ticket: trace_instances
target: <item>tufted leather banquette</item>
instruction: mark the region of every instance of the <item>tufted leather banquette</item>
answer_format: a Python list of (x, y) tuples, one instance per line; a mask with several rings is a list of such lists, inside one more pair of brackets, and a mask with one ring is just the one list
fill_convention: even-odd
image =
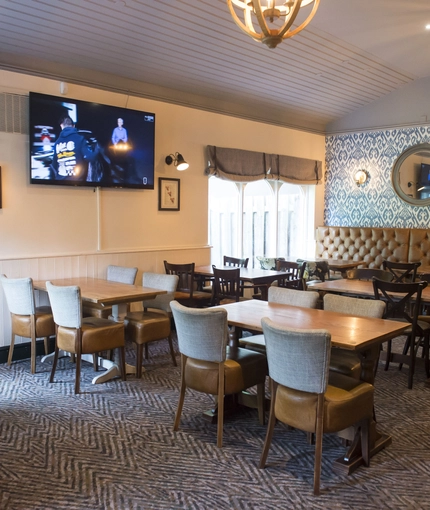
[(363, 261), (363, 266), (371, 268), (382, 268), (382, 260), (388, 260), (398, 262), (421, 262), (422, 266), (430, 266), (430, 229), (382, 228), (338, 227), (321, 226), (317, 228), (316, 237), (316, 254), (317, 258)]

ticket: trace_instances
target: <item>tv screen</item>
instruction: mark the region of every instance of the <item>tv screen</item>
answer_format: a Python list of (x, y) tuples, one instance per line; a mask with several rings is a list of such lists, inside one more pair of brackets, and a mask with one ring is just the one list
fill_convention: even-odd
[(155, 117), (153, 113), (146, 112), (30, 92), (30, 179), (31, 184), (45, 184), (102, 187), (114, 187), (148, 189), (154, 189), (154, 161)]
[(424, 186), (429, 186), (430, 184), (430, 164), (422, 163), (421, 164), (421, 185)]

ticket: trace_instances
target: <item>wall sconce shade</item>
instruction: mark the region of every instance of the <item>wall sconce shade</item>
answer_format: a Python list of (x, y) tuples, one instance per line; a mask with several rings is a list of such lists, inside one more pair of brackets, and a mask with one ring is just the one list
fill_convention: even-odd
[(171, 154), (167, 156), (166, 155), (165, 161), (167, 165), (171, 165), (173, 163), (175, 167), (176, 166), (177, 170), (182, 171), (188, 169), (189, 165), (184, 159), (182, 155), (180, 153), (176, 152), (175, 154)]
[(354, 180), (358, 187), (362, 186), (367, 182), (370, 177), (370, 175), (368, 171), (361, 169), (362, 170), (358, 170), (354, 176)]

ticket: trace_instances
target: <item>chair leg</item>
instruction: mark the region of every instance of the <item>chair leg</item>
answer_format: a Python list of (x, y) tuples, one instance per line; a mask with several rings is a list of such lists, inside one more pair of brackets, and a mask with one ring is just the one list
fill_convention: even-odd
[(361, 441), (362, 457), (365, 465), (367, 468), (370, 464), (370, 443), (369, 439), (370, 439), (369, 435), (370, 431), (370, 419), (364, 420), (361, 424)]
[(31, 333), (31, 372), (33, 375), (36, 371), (36, 333), (35, 320), (34, 316), (31, 316), (31, 323), (30, 327)]
[(121, 347), (119, 347), (119, 361), (121, 377), (123, 381), (126, 381), (126, 374), (125, 355), (125, 347), (123, 346)]
[(136, 378), (140, 379), (142, 376), (142, 372), (143, 352), (143, 344), (136, 344)]
[(15, 338), (15, 333), (12, 333), (11, 342), (9, 349), (7, 364), (9, 366), (11, 365), (12, 361), (14, 348)]
[(388, 370), (391, 359), (392, 342), (390, 339), (387, 343), (387, 352), (385, 365), (384, 370), (386, 371)]
[(217, 432), (217, 447), (221, 448), (223, 440), (223, 433), (224, 411), (224, 405), (225, 383), (225, 366), (223, 361), (219, 365), (219, 370), (218, 393), (218, 409)]
[(45, 355), (48, 355), (49, 353), (49, 337), (44, 337), (44, 349)]
[(411, 337), (410, 344), (410, 358), (408, 376), (408, 389), (412, 389), (413, 385), (413, 379), (415, 368), (415, 345), (416, 339)]
[(321, 469), (322, 451), (323, 435), (324, 403), (324, 394), (319, 394), (318, 397), (317, 410), (317, 414), (315, 440), (315, 452), (314, 475), (314, 495), (320, 495), (320, 483)]
[(171, 334), (169, 334), (168, 339), (169, 346), (172, 359), (173, 363), (173, 364), (176, 368), (177, 365), (175, 353), (174, 351), (172, 338)]
[(185, 380), (185, 375), (186, 357), (181, 353), (181, 383), (180, 394), (174, 424), (173, 431), (177, 431), (179, 427), (182, 410), (185, 396), (186, 387)]
[(79, 394), (80, 392), (80, 385), (81, 365), (81, 352), (76, 353), (76, 368), (75, 387), (75, 394)]
[(98, 372), (98, 361), (99, 353), (93, 353), (93, 367), (94, 371)]
[(271, 391), (271, 401), (269, 417), (268, 428), (267, 426), (266, 436), (260, 460), (259, 468), (262, 469), (265, 467), (266, 462), (273, 435), (274, 428), (276, 421), (275, 413), (275, 409), (276, 393), (278, 384), (274, 381), (270, 379)]
[(59, 352), (59, 348), (58, 350), (57, 342), (55, 345), (53, 362), (50, 377), (49, 382), (52, 383), (54, 382), (54, 377), (58, 360)]
[(260, 424), (264, 426), (265, 424), (265, 384), (264, 382), (262, 383), (257, 385), (257, 399), (258, 415)]
[(430, 369), (429, 350), (429, 337), (427, 334), (424, 338), (423, 352), (425, 365), (426, 377), (429, 378), (430, 376)]
[(145, 359), (148, 360), (149, 358), (149, 352), (148, 343), (146, 343), (145, 346)]

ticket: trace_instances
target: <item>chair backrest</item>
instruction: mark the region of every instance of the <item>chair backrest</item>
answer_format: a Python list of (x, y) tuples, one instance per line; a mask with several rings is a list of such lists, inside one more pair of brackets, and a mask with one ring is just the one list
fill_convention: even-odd
[(421, 333), (421, 329), (417, 323), (420, 311), (422, 290), (429, 284), (422, 281), (410, 283), (385, 282), (374, 277), (373, 283), (375, 299), (383, 300), (386, 304), (385, 318), (399, 318), (404, 319), (411, 323), (413, 328), (413, 333), (415, 333), (415, 327)]
[(224, 256), (223, 258), (223, 262), (224, 266), (241, 267), (247, 268), (249, 260), (249, 258), (237, 258), (228, 256)]
[(266, 352), (270, 378), (284, 386), (301, 391), (319, 394), (325, 393), (328, 381), (331, 341), (331, 334), (325, 330), (303, 330), (281, 327), (267, 317), (261, 320), (266, 346)]
[(223, 309), (210, 309), (212, 308), (199, 309), (183, 306), (176, 301), (172, 301), (171, 306), (175, 323), (178, 340), (179, 351), (184, 355), (189, 357), (206, 361), (219, 362), (225, 361), (226, 355), (226, 348), (228, 337), (228, 330), (227, 311)]
[(382, 318), (385, 311), (385, 304), (383, 301), (371, 299), (364, 299), (337, 295), (328, 293), (324, 295), (323, 301), (324, 305), (324, 310), (332, 311), (361, 317)]
[(80, 289), (78, 286), (57, 286), (48, 281), (47, 280), (46, 285), (48, 293), (55, 324), (68, 328), (80, 328), (82, 323), (82, 305)]
[(222, 299), (229, 299), (238, 302), (240, 299), (241, 293), (240, 270), (239, 266), (226, 269), (217, 268), (213, 265), (213, 270), (214, 278), (213, 282), (214, 300), (213, 299), (214, 304), (219, 304)]
[(398, 283), (403, 282), (403, 283), (410, 282), (414, 282), (416, 278), (418, 268), (421, 264), (421, 262), (409, 263), (391, 262), (393, 261), (383, 260), (383, 269), (390, 271), (393, 275), (393, 281)]
[(317, 308), (319, 297), (318, 292), (312, 291), (305, 291), (274, 286), (270, 286), (268, 292), (268, 302), (283, 304), (300, 307)]
[(170, 302), (174, 299), (174, 293), (177, 288), (179, 278), (177, 275), (161, 274), (148, 272), (143, 274), (142, 279), (142, 286), (145, 287), (158, 289), (167, 291), (167, 294), (161, 294), (150, 300), (144, 300), (143, 303), (144, 308), (150, 308), (161, 309), (171, 314)]
[(381, 269), (375, 268), (356, 268), (347, 271), (347, 279), (358, 280), (372, 280), (373, 276), (381, 280), (389, 282), (393, 280), (394, 276), (391, 272)]
[(138, 268), (136, 267), (133, 268), (113, 265), (109, 265), (107, 269), (107, 280), (121, 283), (130, 284), (134, 284)]
[(286, 261), (281, 259), (276, 259), (276, 271), (285, 271), (286, 273), (285, 278), (279, 278), (277, 281), (279, 287), (293, 288), (299, 290), (305, 290), (304, 273), (306, 266), (305, 264), (299, 264), (295, 262)]
[(169, 263), (166, 261), (164, 261), (165, 270), (166, 274), (177, 275), (178, 277), (177, 291), (189, 293), (191, 299), (195, 284), (194, 277), (195, 263), (177, 264)]
[(35, 302), (34, 297), (33, 282), (31, 278), (25, 278), (11, 279), (6, 277), (6, 275), (0, 275), (0, 281), (2, 284), (7, 303), (10, 313), (17, 315), (33, 315), (35, 312)]

